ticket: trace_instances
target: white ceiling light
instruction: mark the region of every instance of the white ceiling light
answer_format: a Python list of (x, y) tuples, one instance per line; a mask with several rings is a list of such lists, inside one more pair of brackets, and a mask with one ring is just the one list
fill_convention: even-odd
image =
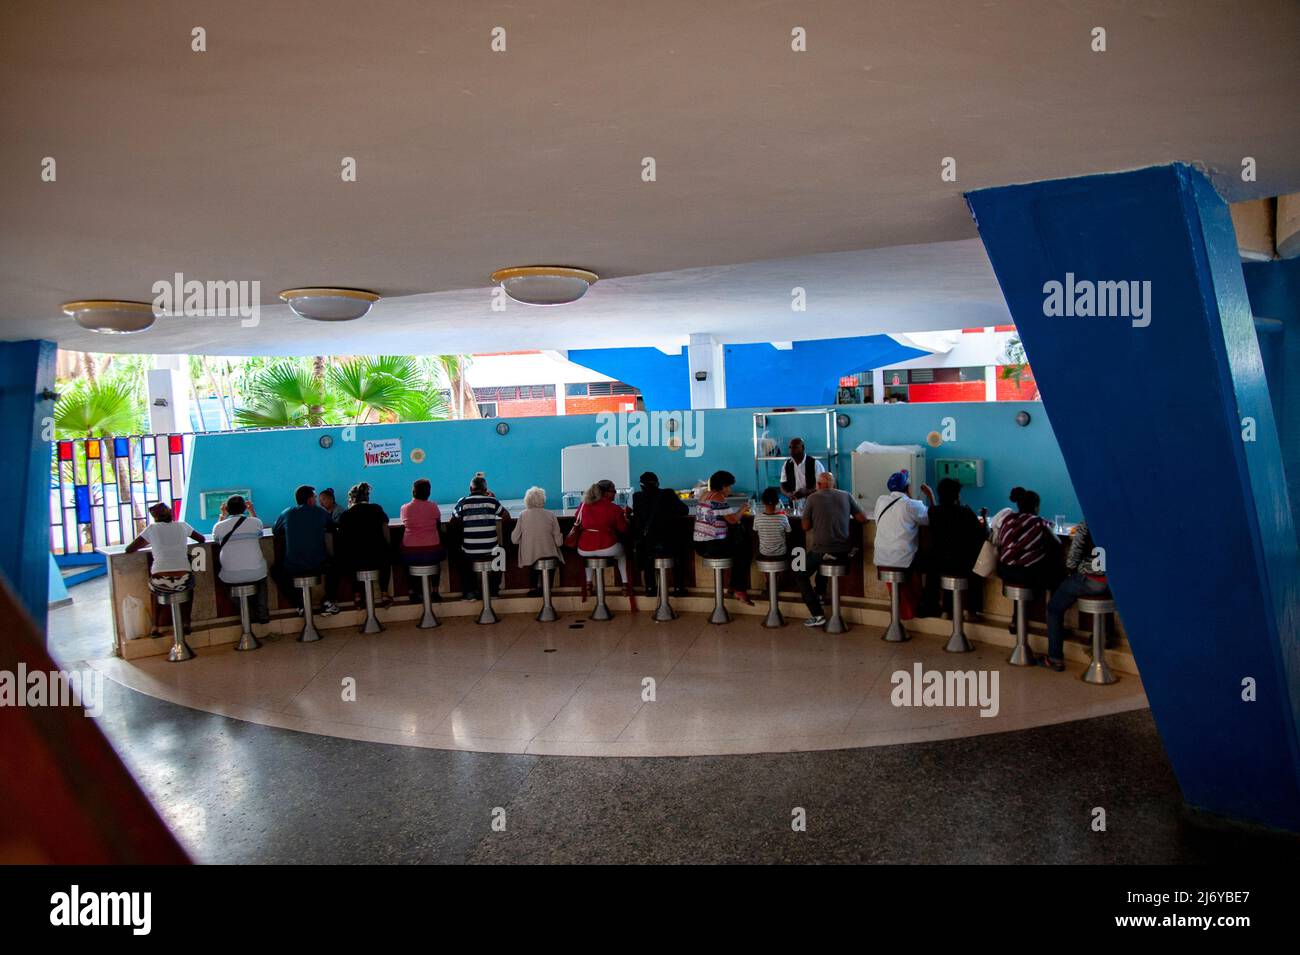
[(368, 313), (372, 305), (381, 298), (378, 294), (362, 290), (322, 287), (287, 289), (278, 294), (295, 313), (302, 317), (319, 321), (335, 322), (359, 319)]
[(155, 323), (155, 314), (151, 305), (142, 302), (113, 300), (83, 300), (64, 303), (60, 309), (85, 329), (105, 334), (126, 334), (144, 331)]
[(557, 266), (530, 266), (501, 269), (491, 274), (492, 283), (499, 283), (509, 296), (516, 301), (524, 304), (546, 306), (566, 304), (579, 300), (599, 277), (595, 273), (581, 269)]

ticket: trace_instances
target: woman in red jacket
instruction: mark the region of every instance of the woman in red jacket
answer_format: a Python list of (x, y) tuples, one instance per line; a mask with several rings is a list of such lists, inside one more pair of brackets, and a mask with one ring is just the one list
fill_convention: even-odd
[[(589, 489), (575, 516), (575, 521), (580, 527), (577, 545), (578, 552), (582, 557), (601, 556), (615, 557), (620, 578), (626, 589), (630, 592), (625, 548), (620, 538), (627, 534), (628, 524), (624, 509), (615, 503), (616, 486), (609, 480), (600, 480)], [(593, 570), (587, 567), (586, 574), (588, 583), (592, 582)]]

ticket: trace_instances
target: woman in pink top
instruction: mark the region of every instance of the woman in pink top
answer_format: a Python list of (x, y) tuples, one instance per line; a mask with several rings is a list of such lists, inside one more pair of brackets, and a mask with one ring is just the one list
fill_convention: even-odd
[[(431, 484), (428, 479), (417, 479), (412, 485), (412, 500), (402, 505), (400, 515), (404, 530), (401, 548), (402, 562), (408, 567), (416, 565), (439, 565), (447, 556), (440, 537), (440, 508), (430, 500)], [(438, 590), (441, 575), (435, 574), (431, 579), (432, 598), (436, 601), (440, 601)], [(418, 588), (411, 588), (411, 602), (417, 602)]]

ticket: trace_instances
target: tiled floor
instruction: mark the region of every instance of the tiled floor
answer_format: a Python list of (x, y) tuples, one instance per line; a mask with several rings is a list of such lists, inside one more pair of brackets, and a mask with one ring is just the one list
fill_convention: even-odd
[[(196, 859), (205, 862), (821, 862), (1296, 863), (1300, 842), (1290, 837), (1207, 825), (1187, 815), (1147, 710), (1003, 733), (833, 751), (720, 756), (599, 759), (460, 751), (373, 743), (265, 726), (167, 702), (109, 682), (99, 723), (166, 820)], [(682, 706), (694, 707), (702, 721), (726, 700), (733, 716), (785, 706), (837, 713), (847, 732), (855, 721), (871, 723), (882, 704), (876, 695), (855, 704), (849, 686), (890, 653), (865, 640), (830, 650), (845, 659), (782, 671), (754, 640), (725, 645), (707, 628), (596, 634), (564, 629), (554, 648), (528, 642), (526, 626), (476, 629), (440, 643), (391, 630), (376, 640), (329, 639), (311, 647), (283, 641), (249, 655), (213, 651), (198, 658), (210, 690), (243, 703), (301, 707), (295, 716), (336, 718), (343, 701), (301, 692), (308, 685), (360, 674), (358, 703), (372, 682), (414, 720), (413, 734), (459, 717), (484, 728), (503, 713), (528, 721), (534, 743), (602, 727), (652, 737), (666, 718), (672, 734), (687, 737), (703, 724), (669, 717)], [(76, 588), (76, 606), (51, 613), (52, 650), (64, 665), (103, 652), (107, 596), (92, 583)], [(1020, 705), (1043, 686), (1050, 692), (1078, 682), (1043, 671), (1003, 673), (1003, 709)], [(661, 675), (657, 704), (678, 701), (654, 720), (627, 697), (623, 676)], [(160, 693), (202, 669), (160, 663), (147, 669)], [(797, 654), (818, 653), (816, 639), (790, 632)], [(281, 658), (262, 674), (244, 679), (239, 668)], [(927, 661), (937, 649), (920, 640), (905, 649)], [(441, 696), (427, 694), (427, 667), (437, 671)], [(1092, 828), (1095, 807), (1107, 809), (1107, 831)], [(795, 832), (790, 821), (796, 808), (806, 814), (807, 829)], [(944, 729), (932, 725), (909, 730), (918, 736)], [(995, 722), (965, 714), (966, 723)]]
[[(879, 628), (858, 625), (841, 636), (804, 629), (797, 620), (781, 630), (765, 630), (757, 616), (741, 616), (724, 626), (712, 626), (701, 613), (658, 625), (644, 612), (597, 623), (572, 613), (545, 625), (526, 614), (504, 615), (497, 625), (478, 626), (471, 617), (444, 615), (441, 628), (420, 631), (410, 622), (390, 622), (383, 634), (361, 635), (352, 627), (330, 630), (320, 643), (299, 644), (289, 636), (278, 637), (252, 653), (236, 653), (231, 645), (200, 648), (195, 659), (176, 665), (159, 656), (132, 660), (93, 655), (89, 663), (123, 686), (172, 702), (271, 726), (360, 740), (449, 749), (581, 756), (682, 756), (851, 748), (1000, 732), (1141, 708), (1146, 705), (1139, 678), (1129, 675), (1110, 688), (1082, 684), (1077, 667), (1067, 674), (1008, 666), (1007, 650), (979, 645), (973, 654), (947, 654), (941, 638), (920, 634), (904, 645), (884, 643)], [(895, 706), (891, 700), (896, 673), (912, 674), (918, 662), (925, 671), (982, 671), (997, 678), (996, 714), (982, 717), (979, 705)], [(50, 616), (61, 645), (95, 647), (85, 629), (93, 629), (93, 613), (84, 605), (74, 613), (56, 609)]]

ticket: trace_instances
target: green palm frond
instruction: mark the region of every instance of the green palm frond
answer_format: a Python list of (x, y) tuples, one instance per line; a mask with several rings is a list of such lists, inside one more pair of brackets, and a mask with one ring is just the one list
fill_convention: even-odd
[(93, 384), (80, 379), (57, 400), (54, 410), (54, 427), (59, 437), (97, 437), (138, 433), (143, 430), (144, 410), (135, 390), (128, 380), (101, 380)]

